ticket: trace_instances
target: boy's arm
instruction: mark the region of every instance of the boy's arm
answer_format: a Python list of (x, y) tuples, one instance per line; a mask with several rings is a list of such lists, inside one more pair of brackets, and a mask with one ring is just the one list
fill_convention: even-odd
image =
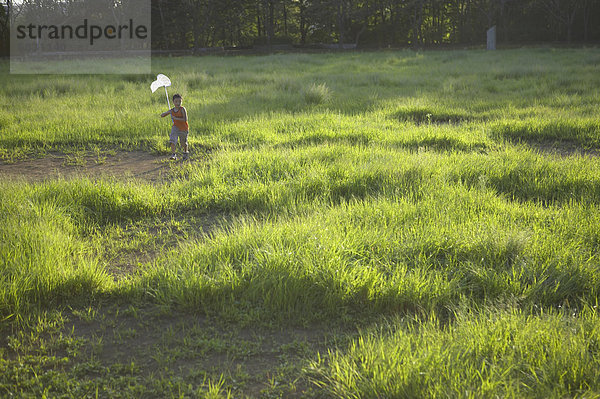
[(172, 110), (167, 110), (169, 111), (164, 112), (159, 116), (164, 117), (165, 117), (170, 114)]

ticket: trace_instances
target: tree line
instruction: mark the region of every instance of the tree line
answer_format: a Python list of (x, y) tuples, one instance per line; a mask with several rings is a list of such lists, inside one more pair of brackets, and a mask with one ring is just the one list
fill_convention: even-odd
[(371, 47), (420, 47), (442, 45), (475, 45), (485, 43), (487, 29), (496, 25), (498, 44), (554, 42), (598, 42), (600, 38), (600, 0), (153, 0), (153, 47), (163, 49), (196, 49), (219, 46), (224, 47), (240, 47), (260, 45), (290, 44), (307, 46), (318, 43), (346, 44)]
[[(496, 25), (498, 45), (553, 42), (576, 43), (600, 43), (600, 0), (151, 0), (152, 12), (152, 48), (159, 50), (199, 50), (216, 47), (241, 48), (287, 44), (308, 47), (317, 44), (378, 48), (397, 47), (421, 48), (448, 45), (480, 45), (485, 43), (487, 29)], [(0, 0), (0, 52), (7, 55), (9, 47), (9, 16), (7, 12), (10, 2)], [(75, 0), (62, 0), (71, 3)]]

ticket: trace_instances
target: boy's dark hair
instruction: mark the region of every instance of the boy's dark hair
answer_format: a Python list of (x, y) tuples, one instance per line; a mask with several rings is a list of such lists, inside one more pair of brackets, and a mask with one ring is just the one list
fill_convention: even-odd
[(183, 99), (181, 98), (183, 97), (179, 94), (174, 94), (173, 97), (173, 101), (177, 98)]

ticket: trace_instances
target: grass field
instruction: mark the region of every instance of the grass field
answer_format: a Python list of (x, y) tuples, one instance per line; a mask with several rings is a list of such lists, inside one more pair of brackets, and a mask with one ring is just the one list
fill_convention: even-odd
[[(600, 397), (600, 316), (597, 309), (600, 286), (600, 49), (541, 49), (495, 51), (382, 52), (153, 59), (153, 71), (172, 78), (171, 94), (181, 93), (190, 118), (191, 161), (166, 163), (169, 122), (158, 115), (166, 108), (164, 96), (148, 90), (155, 76), (4, 76), (0, 94), (0, 155), (3, 165), (13, 167), (58, 153), (83, 171), (79, 177), (36, 179), (0, 179), (0, 397), (268, 397), (406, 398), (427, 397)], [(117, 176), (85, 177), (85, 157), (103, 162), (108, 154), (131, 149), (152, 154), (167, 176), (159, 181)]]

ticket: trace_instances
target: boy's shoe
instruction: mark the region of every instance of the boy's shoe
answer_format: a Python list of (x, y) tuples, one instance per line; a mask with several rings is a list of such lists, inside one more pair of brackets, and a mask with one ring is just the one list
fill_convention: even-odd
[(184, 151), (182, 160), (187, 160), (189, 156), (189, 152), (185, 152)]
[(172, 160), (177, 160), (177, 156), (176, 153), (173, 153), (169, 159)]

